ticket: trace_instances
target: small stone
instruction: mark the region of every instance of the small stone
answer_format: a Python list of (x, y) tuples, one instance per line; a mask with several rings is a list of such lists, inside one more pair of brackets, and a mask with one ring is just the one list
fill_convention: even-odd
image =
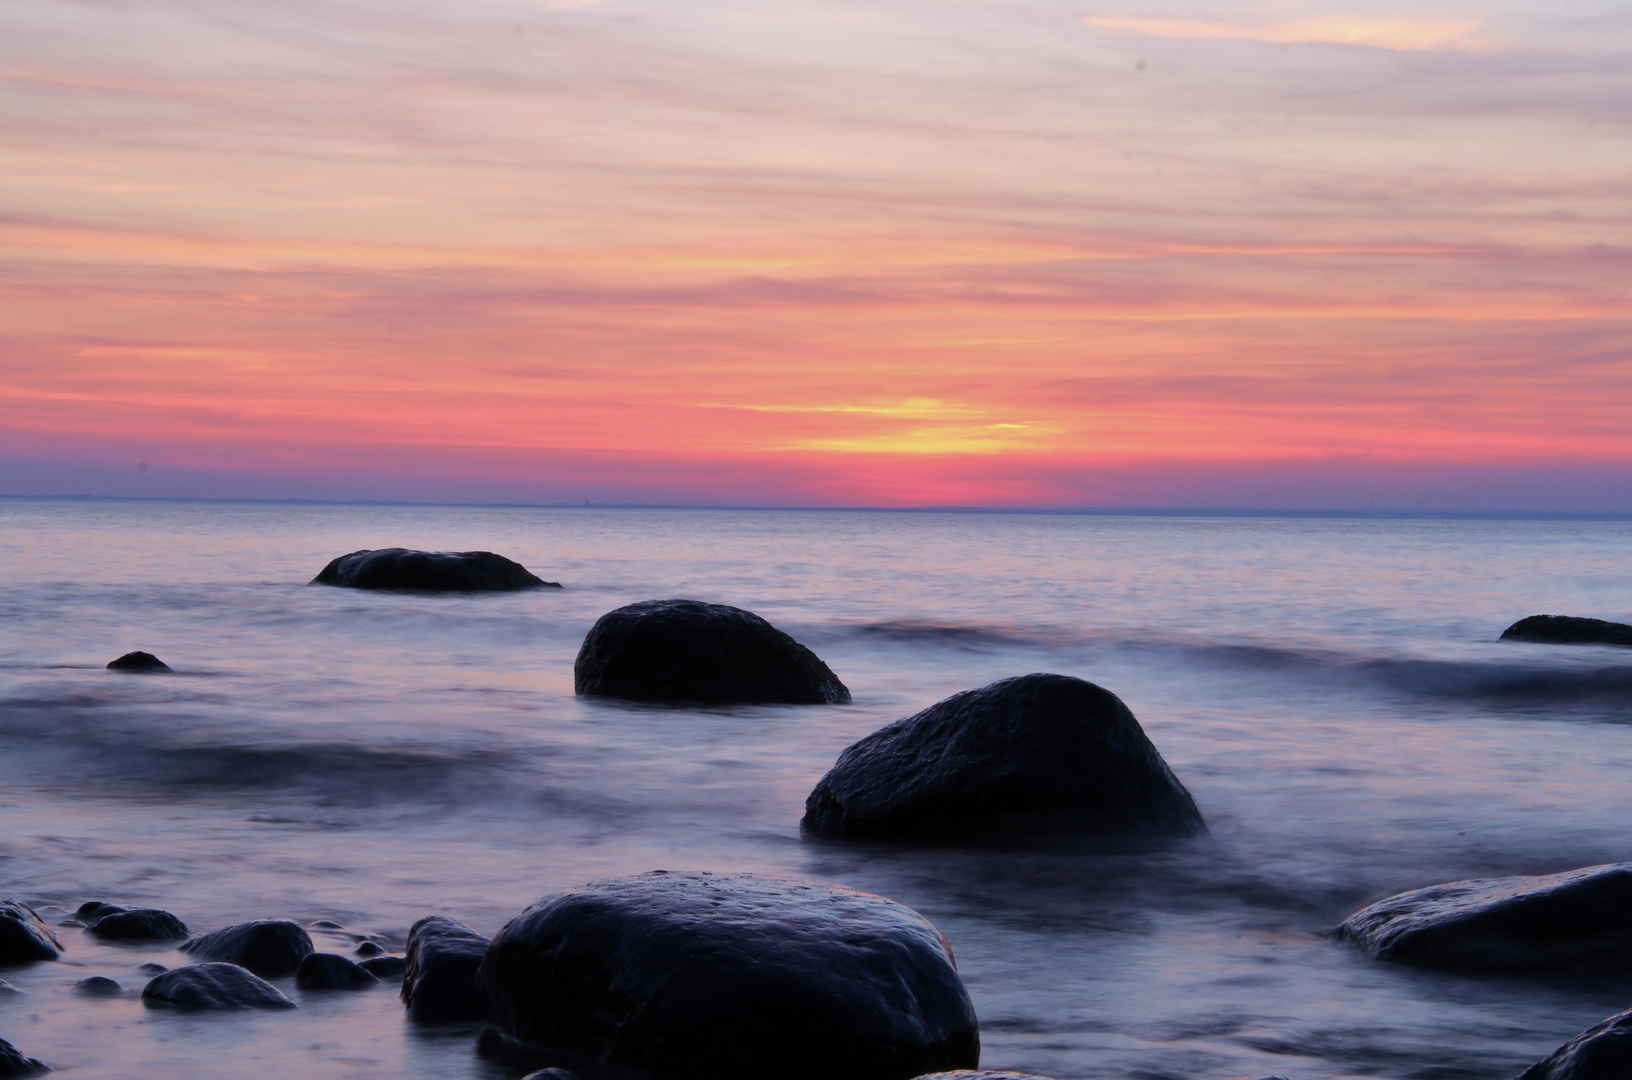
[(88, 901), (80, 906), (75, 913), (75, 918), (89, 922), (108, 915), (124, 912), (129, 909), (122, 906), (99, 901)]
[(121, 910), (102, 917), (90, 926), (88, 932), (99, 939), (111, 941), (174, 941), (186, 938), (189, 932), (185, 924), (171, 913), (157, 909)]
[(11, 966), (37, 961), (56, 960), (62, 953), (62, 943), (29, 905), (18, 899), (0, 901), (0, 967)]
[(206, 934), (185, 943), (181, 950), (205, 959), (239, 965), (260, 976), (272, 978), (290, 975), (299, 967), (301, 960), (313, 951), (313, 944), (305, 929), (290, 920), (272, 919), (232, 925)]
[(330, 930), (344, 930), (343, 925), (331, 920), (325, 919), (319, 919), (308, 924), (309, 929)]
[(437, 1022), (482, 1019), (488, 1014), (486, 999), (476, 984), (477, 971), (488, 949), (489, 940), (461, 923), (443, 916), (428, 916), (417, 921), (410, 929), (401, 995), (410, 1017), (419, 1022)]
[(136, 969), (139, 973), (151, 976), (162, 974), (169, 970), (165, 965), (149, 962), (141, 965)]
[(111, 670), (140, 673), (165, 673), (173, 671), (170, 667), (154, 655), (143, 651), (134, 651), (123, 655), (108, 663), (106, 667)]
[(175, 969), (152, 979), (143, 990), (142, 997), (145, 1003), (200, 1010), (291, 1009), (297, 1006), (274, 986), (241, 967), (230, 963), (212, 962)]
[(335, 954), (313, 952), (303, 959), (295, 974), (296, 984), (299, 988), (306, 990), (337, 989), (358, 989), (378, 985), (379, 979), (367, 970), (345, 957)]
[(406, 968), (406, 958), (402, 956), (386, 955), (368, 958), (360, 962), (359, 966), (383, 981), (389, 979), (400, 979), (404, 976)]
[(112, 979), (100, 976), (94, 976), (79, 981), (74, 986), (74, 990), (79, 993), (90, 996), (107, 997), (116, 996), (122, 992), (123, 988), (119, 983)]
[(51, 1071), (48, 1066), (36, 1059), (26, 1057), (4, 1039), (0, 1039), (0, 1078), (29, 1077)]
[(76, 919), (71, 918), (60, 920), (56, 925), (60, 928), (78, 928), (82, 929), (86, 928), (87, 924)]
[(373, 957), (381, 955), (385, 952), (384, 948), (374, 941), (365, 940), (358, 944), (354, 951), (357, 956), (364, 957)]

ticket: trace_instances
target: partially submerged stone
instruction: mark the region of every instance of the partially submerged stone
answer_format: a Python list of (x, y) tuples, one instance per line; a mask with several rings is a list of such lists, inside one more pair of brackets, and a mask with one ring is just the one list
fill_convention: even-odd
[(51, 1071), (47, 1066), (37, 1059), (26, 1057), (6, 1040), (0, 1037), (0, 1080), (8, 1080), (14, 1078), (35, 1076)]
[(345, 957), (335, 954), (314, 952), (307, 955), (301, 962), (295, 974), (296, 986), (304, 990), (333, 989), (354, 990), (379, 985), (379, 979), (367, 970)]
[(129, 672), (144, 673), (163, 673), (173, 671), (168, 665), (152, 654), (144, 651), (133, 651), (120, 656), (106, 665), (107, 669)]
[(1527, 642), (1565, 644), (1602, 644), (1632, 647), (1632, 625), (1585, 617), (1545, 615), (1534, 615), (1515, 622), (1502, 633), (1501, 639)]
[(427, 916), (410, 927), (401, 995), (410, 1017), (417, 1021), (430, 1023), (484, 1019), (488, 1013), (487, 999), (477, 986), (477, 971), (489, 946), (489, 940), (463, 924), (442, 916)]
[(296, 1004), (274, 986), (242, 967), (231, 963), (211, 962), (178, 968), (157, 976), (146, 985), (141, 996), (146, 1003), (192, 1010), (228, 1011), (257, 1009), (293, 1009)]
[(575, 663), (575, 693), (657, 704), (848, 704), (851, 693), (824, 662), (810, 650), (756, 614), (736, 607), (685, 599), (640, 602), (616, 609), (600, 617), (586, 636)]
[(119, 995), (123, 991), (123, 987), (115, 980), (101, 976), (93, 976), (81, 980), (74, 985), (74, 990), (82, 995), (97, 997), (111, 997)]
[(848, 747), (807, 798), (803, 826), (814, 834), (831, 837), (945, 841), (1022, 840), (1035, 833), (1193, 833), (1206, 828), (1196, 805), (1119, 697), (1096, 685), (1060, 674), (1029, 674), (963, 692), (882, 729)]
[(382, 981), (403, 978), (406, 970), (406, 958), (402, 956), (386, 955), (367, 958), (359, 962), (359, 966)]
[(1334, 932), (1335, 938), (1357, 944), (1377, 959), (1414, 966), (1469, 973), (1552, 974), (1568, 975), (1626, 971), (1632, 963), (1632, 862), (1598, 866), (1552, 875), (1467, 880), (1432, 886), (1392, 896), (1351, 915)]
[(236, 924), (207, 933), (182, 945), (181, 950), (201, 958), (238, 965), (260, 976), (272, 978), (290, 975), (296, 971), (304, 957), (313, 951), (313, 944), (306, 930), (291, 920), (273, 919)]
[(931, 1070), (978, 1065), (979, 1039), (975, 1014), (943, 936), (921, 914), (885, 898), (815, 881), (737, 874), (655, 873), (600, 882), (546, 898), (511, 921), (495, 938), (481, 967), (480, 982), (493, 1004), (495, 1025), (507, 1038), (569, 1060), (581, 1055), (610, 1068), (643, 1070), (674, 1080), (906, 1080)]
[(1625, 1080), (1632, 1075), (1632, 1009), (1611, 1017), (1576, 1036), (1561, 1046), (1551, 1055), (1526, 1070), (1517, 1080)]
[(334, 559), (313, 579), (312, 583), (359, 589), (440, 592), (511, 591), (534, 588), (561, 588), (558, 583), (545, 581), (512, 560), (488, 551), (452, 552), (428, 552), (397, 548), (359, 550)]
[(19, 899), (0, 900), (0, 967), (57, 959), (63, 951), (62, 943), (31, 907)]
[(145, 941), (160, 942), (181, 940), (189, 936), (189, 930), (181, 920), (171, 913), (158, 909), (132, 909), (116, 911), (99, 918), (87, 928), (87, 932), (100, 939), (110, 941)]

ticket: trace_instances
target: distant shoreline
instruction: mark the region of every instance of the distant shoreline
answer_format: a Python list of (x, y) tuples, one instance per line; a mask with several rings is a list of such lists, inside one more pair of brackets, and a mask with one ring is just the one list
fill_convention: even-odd
[(1632, 521), (1632, 512), (1614, 512), (1373, 508), (1271, 508), (1109, 506), (1105, 507), (1038, 507), (927, 506), (923, 507), (753, 505), (609, 502), (445, 502), (402, 500), (357, 500), (187, 497), (175, 496), (118, 496), (79, 494), (24, 495), (0, 493), (0, 501), (21, 502), (167, 503), (172, 504), (363, 507), (409, 507), (487, 509), (527, 509), (908, 514), (956, 514), (971, 515), (1291, 519), (1384, 520), (1478, 520), (1611, 522)]

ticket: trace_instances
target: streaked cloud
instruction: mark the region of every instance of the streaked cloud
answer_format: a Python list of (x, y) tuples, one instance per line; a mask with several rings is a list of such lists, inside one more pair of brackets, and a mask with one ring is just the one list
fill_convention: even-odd
[(1494, 42), (1475, 36), (1481, 24), (1478, 20), (1331, 15), (1282, 21), (1258, 22), (1111, 16), (1097, 16), (1084, 19), (1085, 25), (1119, 34), (1169, 38), (1246, 40), (1283, 44), (1328, 44), (1365, 46), (1398, 51), (1435, 51), (1451, 49), (1482, 51), (1492, 48)]

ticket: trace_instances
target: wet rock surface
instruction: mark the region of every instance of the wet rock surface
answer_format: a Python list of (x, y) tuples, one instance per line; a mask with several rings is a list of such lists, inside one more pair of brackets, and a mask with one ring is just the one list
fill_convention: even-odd
[(403, 978), (406, 970), (406, 958), (401, 956), (378, 956), (365, 959), (359, 962), (359, 966), (382, 981)]
[(1632, 962), (1632, 862), (1585, 868), (1556, 875), (1469, 880), (1437, 885), (1392, 896), (1351, 915), (1334, 932), (1335, 938), (1356, 944), (1379, 960), (1456, 972), (1557, 975), (1623, 974)]
[(311, 583), (359, 589), (431, 592), (463, 592), (512, 591), (534, 588), (560, 588), (560, 584), (545, 581), (512, 560), (488, 551), (452, 552), (429, 552), (398, 548), (360, 550), (331, 560)]
[(273, 919), (236, 924), (207, 933), (182, 945), (181, 950), (203, 959), (238, 965), (260, 976), (274, 978), (289, 975), (296, 971), (304, 957), (313, 951), (313, 944), (305, 929), (291, 920)]
[(1547, 615), (1535, 615), (1517, 621), (1502, 633), (1501, 639), (1527, 642), (1565, 644), (1602, 644), (1632, 647), (1632, 626), (1594, 618)]
[(731, 874), (659, 872), (597, 883), (546, 898), (507, 924), (493, 942), (479, 973), (500, 1032), (521, 1044), (590, 1057), (608, 1066), (642, 1069), (673, 1080), (819, 1080), (905, 1080), (933, 1070), (978, 1065), (979, 1041), (975, 1015), (943, 937), (922, 915), (884, 898), (816, 881)]
[(1029, 674), (960, 693), (882, 729), (848, 747), (807, 798), (803, 826), (810, 832), (827, 837), (946, 841), (1005, 842), (1054, 833), (1193, 833), (1205, 828), (1196, 805), (1120, 698), (1099, 686), (1065, 675)]
[(62, 944), (51, 928), (46, 925), (32, 907), (20, 900), (9, 899), (0, 902), (0, 967), (57, 959), (63, 951)]
[(142, 651), (134, 651), (125, 654), (108, 663), (105, 668), (112, 670), (142, 673), (163, 673), (173, 671), (168, 665), (152, 654)]
[(173, 969), (152, 979), (141, 992), (144, 1002), (192, 1010), (233, 1011), (255, 1009), (292, 1009), (296, 1005), (277, 988), (244, 968), (231, 963), (212, 962)]
[(295, 974), (296, 985), (300, 988), (309, 990), (328, 989), (362, 989), (379, 984), (379, 978), (346, 957), (335, 954), (314, 952), (307, 955), (301, 962)]
[(120, 905), (99, 901), (86, 901), (74, 912), (74, 917), (87, 923), (106, 916), (123, 912), (129, 909)]
[(89, 996), (98, 997), (107, 997), (116, 996), (123, 992), (123, 987), (115, 980), (101, 976), (93, 976), (81, 980), (75, 984), (73, 989), (78, 993)]
[(656, 704), (847, 704), (851, 693), (818, 656), (761, 617), (739, 608), (684, 599), (634, 603), (603, 614), (586, 636), (575, 663), (575, 692)]
[(5, 1039), (0, 1038), (0, 1078), (26, 1077), (35, 1076), (52, 1071), (38, 1059), (26, 1057)]
[(411, 1019), (429, 1023), (483, 1019), (488, 1015), (488, 1001), (477, 985), (477, 970), (489, 947), (489, 940), (463, 924), (443, 916), (430, 916), (417, 921), (409, 930), (401, 995)]
[(1632, 1075), (1632, 1009), (1611, 1017), (1576, 1036), (1553, 1053), (1524, 1072), (1517, 1080), (1625, 1080)]
[(169, 912), (157, 909), (133, 909), (117, 911), (100, 917), (87, 928), (87, 932), (101, 940), (114, 941), (150, 941), (159, 942), (183, 940), (189, 935), (189, 930), (181, 920)]

